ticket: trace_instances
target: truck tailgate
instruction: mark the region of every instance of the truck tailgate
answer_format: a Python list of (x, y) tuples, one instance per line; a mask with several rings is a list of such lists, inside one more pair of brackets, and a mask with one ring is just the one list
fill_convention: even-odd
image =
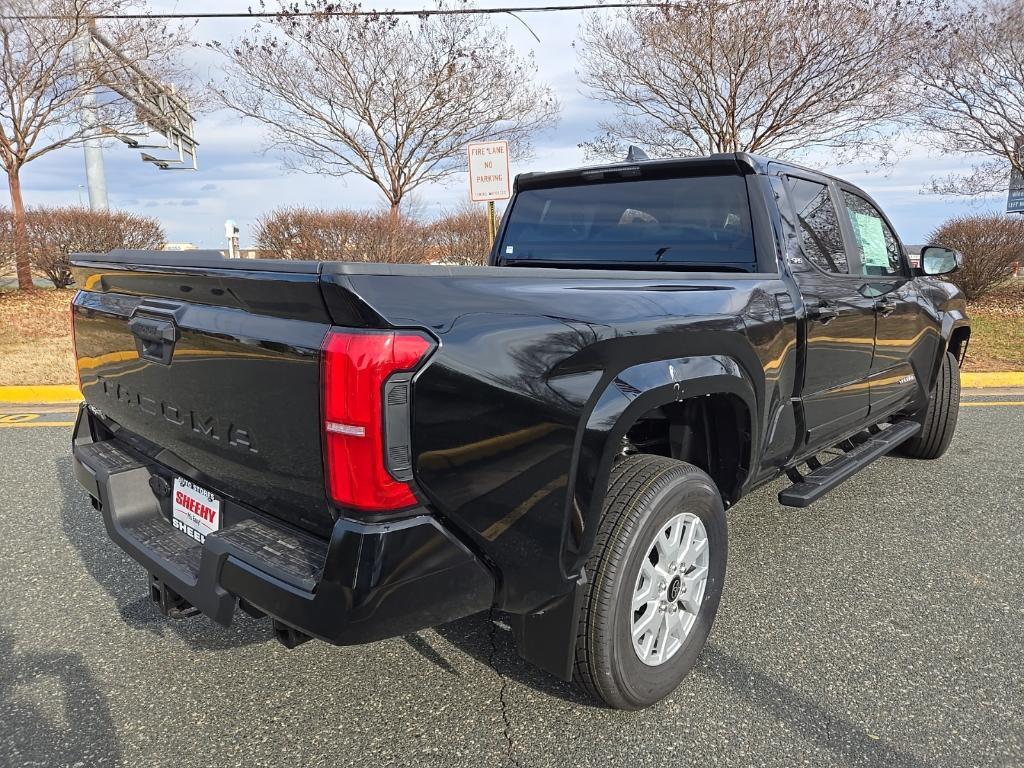
[(325, 491), (320, 422), (320, 346), (331, 323), (320, 292), (317, 264), (304, 262), (227, 262), (191, 257), (180, 266), (168, 266), (162, 265), (76, 258), (74, 273), (79, 292), (73, 303), (73, 321), (83, 394), (88, 404), (125, 431), (124, 438), (179, 474), (237, 502), (319, 534), (328, 533), (333, 521)]

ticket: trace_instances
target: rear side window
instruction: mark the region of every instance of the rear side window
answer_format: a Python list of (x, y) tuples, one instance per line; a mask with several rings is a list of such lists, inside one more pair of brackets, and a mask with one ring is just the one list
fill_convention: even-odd
[(827, 187), (822, 184), (802, 179), (790, 177), (788, 181), (792, 203), (799, 223), (800, 239), (803, 255), (824, 271), (839, 274), (846, 274), (849, 270), (840, 225), (840, 221)]
[(858, 255), (858, 274), (869, 276), (892, 276), (902, 272), (901, 248), (893, 232), (874, 206), (862, 198), (844, 190), (843, 196)]
[(665, 264), (685, 268), (757, 271), (749, 205), (745, 180), (739, 175), (599, 182), (561, 187), (522, 190), (516, 195), (498, 252), (505, 263), (594, 263), (614, 265)]

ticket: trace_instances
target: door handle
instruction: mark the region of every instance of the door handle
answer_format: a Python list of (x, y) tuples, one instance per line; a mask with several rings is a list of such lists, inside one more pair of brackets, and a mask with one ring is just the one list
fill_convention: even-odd
[(897, 301), (891, 298), (885, 298), (877, 301), (875, 306), (879, 314), (883, 317), (888, 317), (897, 309)]
[(827, 302), (822, 300), (810, 307), (807, 313), (809, 318), (816, 320), (825, 326), (838, 316), (839, 313), (835, 307)]

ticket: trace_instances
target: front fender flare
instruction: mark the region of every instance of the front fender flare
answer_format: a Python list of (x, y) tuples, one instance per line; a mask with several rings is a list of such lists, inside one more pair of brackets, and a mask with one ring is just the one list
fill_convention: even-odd
[(939, 373), (945, 353), (948, 351), (952, 340), (957, 331), (962, 328), (967, 328), (970, 333), (970, 323), (964, 312), (956, 310), (942, 312), (940, 334), (942, 342), (931, 369), (927, 388), (923, 395), (926, 403)]

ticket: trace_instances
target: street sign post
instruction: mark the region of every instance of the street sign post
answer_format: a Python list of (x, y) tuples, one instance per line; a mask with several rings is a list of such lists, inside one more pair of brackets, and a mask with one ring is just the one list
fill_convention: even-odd
[[(1010, 181), (1007, 202), (1007, 212), (1018, 213), (1024, 214), (1024, 175), (1018, 167), (1011, 167)], [(1016, 139), (1015, 146), (1019, 164), (1024, 168), (1024, 137), (1020, 137)]]
[(486, 202), (488, 206), (488, 235), (492, 243), (496, 235), (495, 201), (509, 199), (511, 195), (511, 184), (508, 141), (496, 141), (472, 143), (468, 145), (469, 185), (470, 197), (473, 202)]

